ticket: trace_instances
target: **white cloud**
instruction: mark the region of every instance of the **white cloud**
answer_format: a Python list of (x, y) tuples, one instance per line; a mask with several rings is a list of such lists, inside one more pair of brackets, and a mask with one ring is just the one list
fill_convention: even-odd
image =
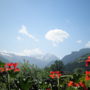
[(85, 47), (90, 48), (90, 41), (88, 41), (85, 46)]
[(11, 51), (7, 52), (9, 51), (1, 51), (5, 53), (3, 54), (9, 54), (7, 55), (12, 54), (10, 55), (14, 54), (20, 56), (28, 56), (32, 57), (32, 56), (38, 59), (42, 59), (42, 57), (46, 54), (45, 51), (42, 50), (38, 48), (33, 48), (35, 49), (24, 49), (24, 50), (20, 52), (15, 52)]
[(16, 38), (17, 40), (21, 40), (23, 39), (19, 36), (17, 36)]
[(44, 51), (39, 48), (35, 48), (33, 49), (25, 49), (22, 51), (17, 53), (17, 52), (10, 51), (4, 50), (1, 51), (0, 49), (0, 52), (7, 53), (11, 53), (22, 56), (31, 56), (44, 55), (46, 53)]
[(23, 56), (30, 56), (31, 57), (32, 56), (38, 59), (42, 59), (43, 57), (43, 56), (47, 53), (39, 48), (35, 48), (33, 49), (26, 49), (24, 50), (20, 53), (16, 53), (16, 55)]
[(4, 50), (0, 52), (1, 54), (6, 55), (11, 57), (12, 53), (13, 54), (20, 56), (30, 56), (31, 57), (32, 56), (38, 58), (36, 59), (40, 59), (46, 54), (45, 51), (44, 51), (39, 48), (36, 48), (32, 49), (24, 49), (23, 51), (16, 53), (18, 52), (8, 51)]
[(36, 41), (38, 41), (38, 39), (28, 32), (27, 28), (25, 27), (27, 26), (22, 25), (20, 31), (19, 29), (19, 33), (20, 33), (29, 37), (30, 38), (31, 38)]
[(59, 29), (54, 29), (49, 31), (48, 31), (45, 36), (46, 39), (52, 41), (53, 45), (55, 46), (60, 43), (62, 42), (69, 37), (69, 35), (66, 31)]
[(0, 50), (0, 55), (1, 53), (4, 57), (4, 55), (10, 57), (12, 57), (10, 54), (9, 55), (7, 50)]
[(77, 40), (76, 43), (81, 44), (82, 42), (82, 40)]
[(23, 52), (24, 55), (31, 56), (29, 55), (33, 56), (38, 55), (43, 55), (44, 53), (44, 51), (40, 50), (42, 49), (36, 48), (34, 49), (30, 49), (32, 50), (27, 49), (26, 48)]

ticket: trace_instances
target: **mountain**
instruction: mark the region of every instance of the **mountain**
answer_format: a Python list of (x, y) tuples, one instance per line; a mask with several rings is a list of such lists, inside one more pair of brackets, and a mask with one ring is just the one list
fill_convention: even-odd
[(50, 54), (46, 54), (36, 57), (38, 56), (23, 56), (17, 55), (13, 53), (1, 52), (0, 53), (1, 61), (6, 62), (20, 62), (21, 63), (25, 61), (23, 60), (27, 60), (30, 64), (34, 64), (38, 66), (39, 67), (45, 67), (49, 62), (54, 61), (58, 59), (60, 59), (54, 55)]
[(5, 63), (8, 62), (10, 61), (4, 58), (4, 57), (0, 55), (0, 61)]
[(65, 57), (61, 59), (63, 62), (65, 64), (75, 61), (76, 59), (86, 54), (90, 53), (90, 48), (85, 48), (83, 49), (82, 49), (78, 51), (72, 52), (71, 54), (64, 56)]
[[(67, 71), (72, 72), (76, 70), (77, 69), (82, 69), (84, 72), (86, 70), (85, 61), (86, 60), (89, 55), (90, 57), (90, 53), (89, 53), (87, 54), (86, 54), (78, 58), (74, 61), (69, 63), (64, 66), (64, 71)], [(90, 71), (90, 68), (89, 69)]]
[[(53, 63), (54, 63), (55, 60), (59, 60), (60, 59), (56, 56), (51, 54), (46, 54), (35, 56), (29, 55), (31, 56), (26, 56), (20, 55), (13, 53), (4, 52), (0, 52), (0, 61), (7, 62), (18, 62), (22, 63), (24, 60), (28, 60), (30, 64), (34, 64), (38, 66), (38, 67), (42, 67), (49, 66)], [(78, 51), (74, 52), (73, 52), (70, 54), (65, 56), (62, 60), (65, 65), (69, 63), (73, 63), (76, 59), (88, 53), (90, 53), (90, 48), (85, 48)]]

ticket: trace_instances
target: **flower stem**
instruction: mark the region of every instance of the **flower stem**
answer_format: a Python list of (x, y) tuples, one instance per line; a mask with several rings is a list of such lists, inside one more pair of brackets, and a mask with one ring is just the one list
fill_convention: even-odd
[(57, 78), (57, 84), (58, 82), (57, 87), (58, 85), (58, 90), (60, 90), (59, 83), (59, 78)]
[(8, 90), (10, 90), (10, 77), (8, 72), (7, 73), (8, 84)]

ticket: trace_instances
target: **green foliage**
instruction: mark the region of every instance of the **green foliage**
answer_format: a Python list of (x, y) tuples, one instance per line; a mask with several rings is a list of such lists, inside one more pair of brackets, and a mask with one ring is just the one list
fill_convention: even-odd
[[(78, 88), (71, 87), (67, 87), (66, 90), (78, 90)], [(80, 90), (82, 90), (81, 88)]]
[(54, 62), (55, 63), (50, 66), (50, 70), (55, 71), (61, 71), (63, 69), (64, 65), (62, 61), (58, 60), (57, 60)]
[(5, 63), (1, 61), (0, 62), (0, 67), (3, 67)]
[(90, 80), (86, 81), (85, 80), (86, 86), (90, 88)]
[[(85, 83), (88, 86), (86, 87), (90, 87), (90, 81), (85, 81), (85, 73), (84, 75), (83, 70), (84, 69), (80, 68), (75, 69), (73, 73), (71, 74), (67, 74), (63, 75), (58, 79), (55, 78), (53, 79), (49, 77), (50, 73), (50, 71), (59, 71), (63, 70), (64, 65), (63, 65), (62, 61), (54, 61), (56, 62), (49, 67), (46, 67), (42, 69), (41, 69), (34, 65), (29, 64), (28, 61), (23, 62), (25, 63), (19, 64), (18, 68), (19, 67), (20, 68), (20, 72), (13, 72), (12, 70), (7, 72), (0, 72), (0, 90), (46, 90), (46, 88), (51, 88), (51, 90), (83, 90), (80, 86), (80, 88), (74, 87), (68, 87), (67, 84), (69, 81), (74, 81), (76, 83), (80, 82), (80, 81)], [(5, 64), (1, 62), (0, 63), (2, 67)], [(58, 86), (58, 82), (59, 80), (59, 84)], [(59, 89), (58, 88), (59, 85)]]
[(85, 64), (85, 60), (86, 60), (89, 55), (90, 57), (90, 53), (86, 54), (78, 58), (72, 62), (68, 63), (69, 64), (64, 65), (64, 71), (68, 71), (68, 72), (72, 73), (77, 69), (82, 69), (82, 72), (85, 72), (86, 69)]

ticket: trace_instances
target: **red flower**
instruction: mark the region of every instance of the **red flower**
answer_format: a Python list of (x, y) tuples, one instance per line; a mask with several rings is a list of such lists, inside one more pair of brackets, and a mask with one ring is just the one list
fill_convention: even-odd
[(14, 69), (13, 68), (5, 68), (5, 71), (9, 71)]
[(79, 87), (81, 86), (77, 83), (73, 83), (75, 84), (72, 86)]
[(19, 72), (21, 70), (19, 68), (15, 68), (14, 71), (15, 72)]
[(55, 77), (54, 73), (53, 75), (49, 75), (53, 80)]
[(90, 76), (86, 76), (86, 80), (90, 80)]
[(19, 63), (6, 63), (4, 66), (5, 71), (15, 70), (13, 71), (16, 72), (21, 70), (18, 68), (16, 68), (18, 64)]
[(13, 63), (7, 63), (3, 66), (6, 68), (8, 66), (9, 67), (13, 66)]
[(60, 75), (60, 71), (50, 71), (50, 74), (52, 75), (48, 75), (52, 78), (60, 78), (61, 74)]
[(4, 72), (5, 71), (4, 68), (0, 68), (0, 72)]
[(80, 82), (79, 81), (79, 85), (82, 87), (86, 87), (84, 83)]
[(90, 71), (86, 71), (86, 80), (90, 80)]
[(87, 89), (85, 84), (81, 82), (79, 82), (80, 87), (83, 87), (84, 89), (85, 90), (89, 90)]
[(54, 74), (56, 72), (54, 71), (50, 71), (51, 74)]
[(88, 59), (90, 59), (90, 56), (88, 56)]
[(50, 71), (51, 74), (60, 74), (60, 71)]
[(17, 67), (18, 63), (13, 63), (14, 69)]
[(77, 87), (81, 86), (77, 83), (72, 82), (74, 81), (70, 81), (68, 84), (69, 88), (71, 86)]
[(61, 74), (56, 74), (56, 77), (59, 78), (60, 78)]
[(88, 56), (88, 59), (86, 61), (86, 68), (90, 63), (90, 56)]
[(90, 74), (90, 71), (86, 71), (86, 75)]
[(69, 87), (74, 85), (74, 82), (72, 81), (71, 80), (68, 84)]
[(56, 74), (60, 74), (60, 71), (55, 71)]

